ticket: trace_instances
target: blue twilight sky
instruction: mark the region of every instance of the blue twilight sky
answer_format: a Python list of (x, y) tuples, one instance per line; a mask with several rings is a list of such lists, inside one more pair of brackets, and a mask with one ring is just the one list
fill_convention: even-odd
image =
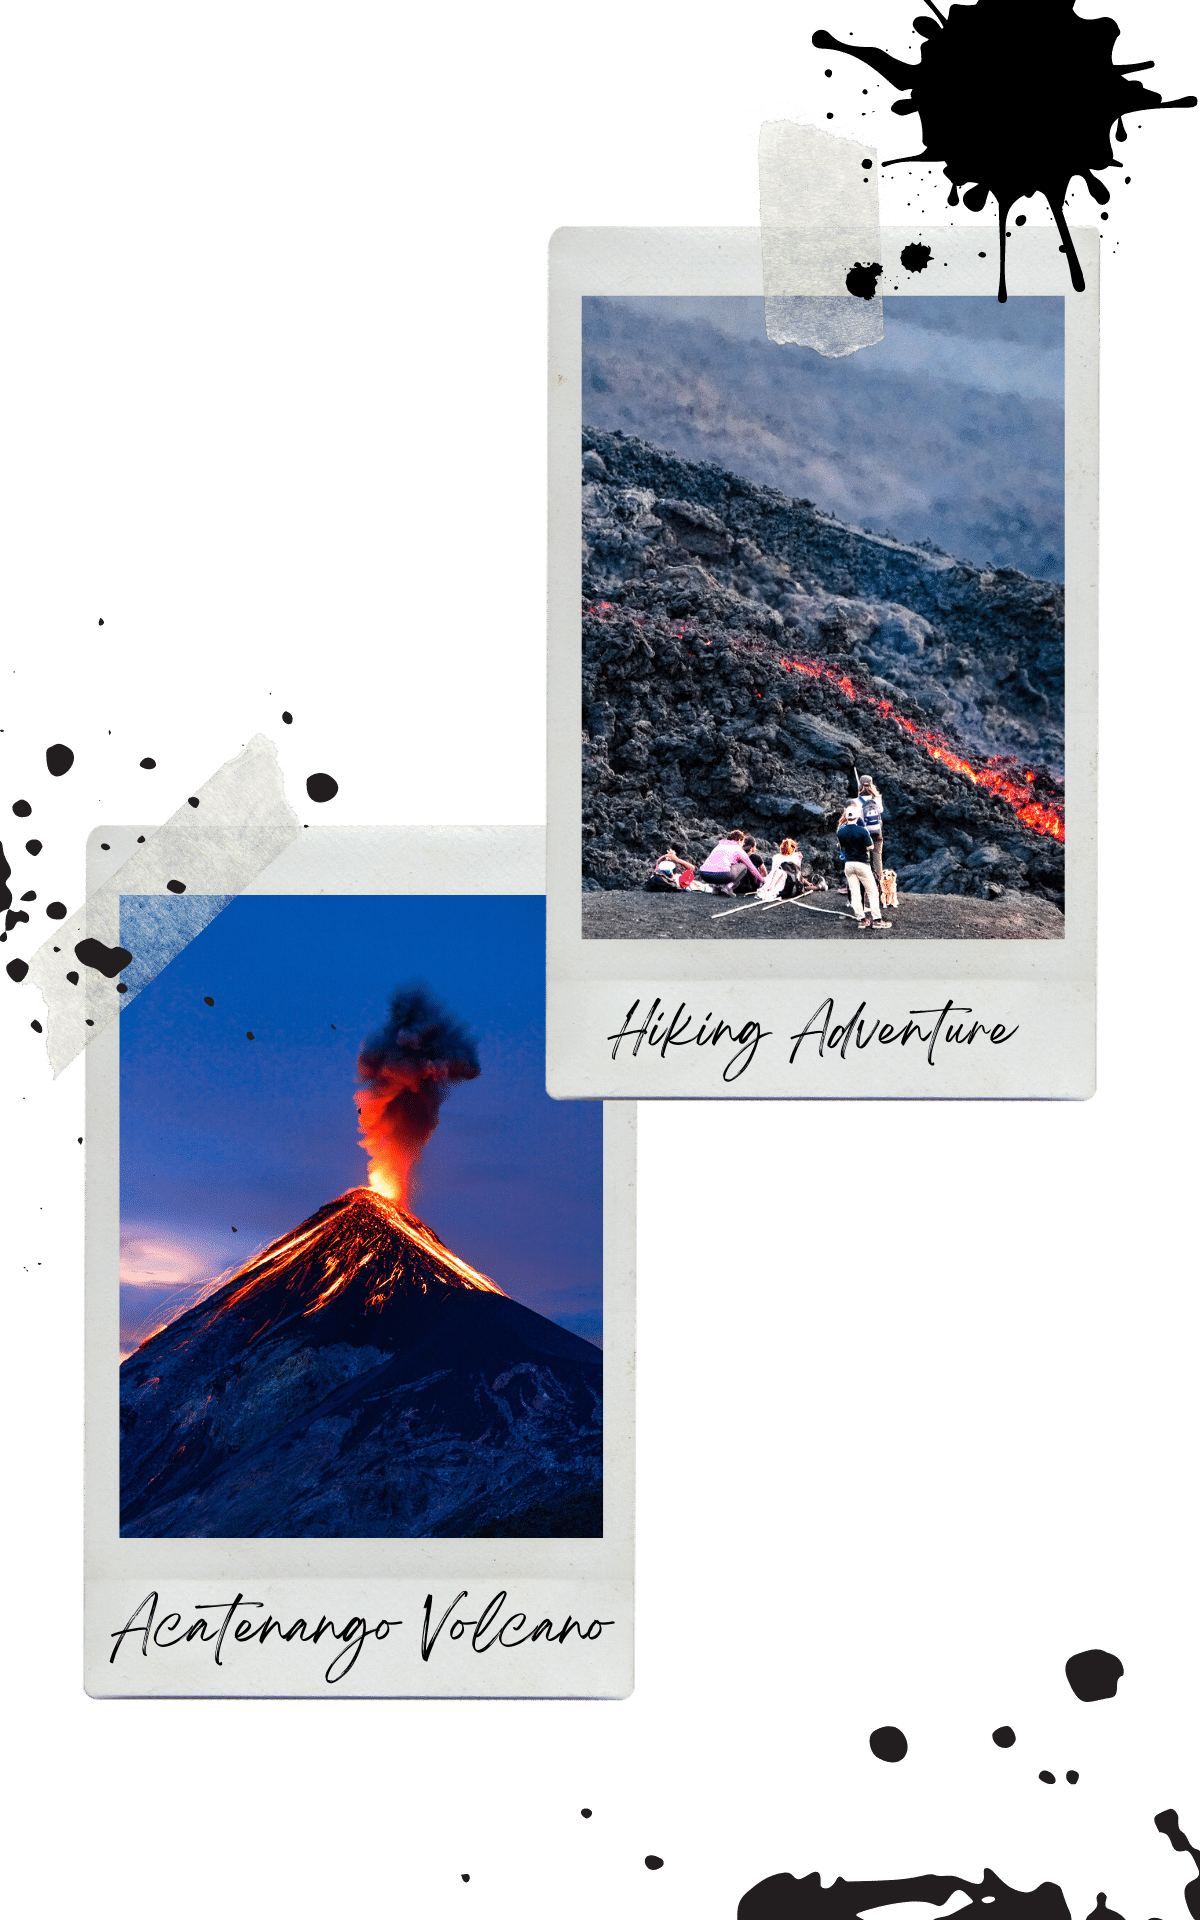
[(451, 1248), (529, 1306), (588, 1338), (600, 1339), (602, 1286), (602, 1110), (599, 1103), (552, 1102), (544, 1088), (544, 899), (530, 896), (238, 897), (138, 994), (121, 1016), (121, 1122), (122, 1352), (186, 1308), (211, 1280), (351, 1186), (366, 1182), (367, 1160), (358, 1142), (355, 1062), (361, 1040), (384, 1022), (391, 993), (399, 985), (419, 981), (473, 1032), (482, 1074), (452, 1091), (419, 1168), (412, 1205)]

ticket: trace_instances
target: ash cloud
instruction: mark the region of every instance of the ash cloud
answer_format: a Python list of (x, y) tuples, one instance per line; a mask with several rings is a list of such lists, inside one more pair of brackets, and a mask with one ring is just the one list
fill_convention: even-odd
[(408, 985), (392, 994), (387, 1023), (363, 1042), (356, 1066), (363, 1085), (356, 1095), (363, 1146), (370, 1158), (369, 1184), (399, 1203), (407, 1205), (418, 1160), (439, 1121), (441, 1106), (454, 1086), (480, 1074), (476, 1043), (466, 1028), (420, 985)]

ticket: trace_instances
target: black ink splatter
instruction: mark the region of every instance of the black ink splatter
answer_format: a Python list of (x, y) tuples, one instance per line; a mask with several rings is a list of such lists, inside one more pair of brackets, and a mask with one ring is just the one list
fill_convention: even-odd
[(45, 755), (46, 763), (49, 773), (55, 777), (60, 777), (69, 771), (74, 762), (74, 751), (64, 744), (58, 743), (47, 748)]
[(46, 912), (48, 917), (54, 920), (60, 920), (66, 918), (68, 909), (64, 903), (57, 901), (53, 901), (47, 905)]
[(766, 1878), (743, 1895), (737, 1910), (737, 1920), (853, 1920), (865, 1909), (910, 1902), (942, 1907), (954, 1893), (963, 1892), (973, 1897), (971, 1906), (958, 1911), (989, 1915), (989, 1920), (1071, 1920), (1061, 1888), (1049, 1881), (1026, 1893), (1010, 1887), (988, 1868), (978, 1884), (957, 1877), (933, 1874), (871, 1882), (848, 1882), (840, 1878), (827, 1888), (822, 1886), (820, 1873), (814, 1872), (798, 1880), (786, 1872)]
[(129, 990), (127, 985), (123, 982), (118, 982), (116, 986), (116, 992), (120, 995), (126, 994)]
[(25, 977), (28, 972), (28, 965), (23, 959), (15, 958), (7, 963), (6, 971), (14, 983), (20, 983)]
[(901, 264), (906, 271), (913, 273), (923, 272), (931, 262), (932, 256), (931, 249), (923, 243), (913, 242), (903, 248), (900, 256)]
[(652, 1871), (656, 1871), (662, 1868), (664, 1864), (663, 1858), (655, 1855), (651, 1854), (645, 1857), (645, 1866)]
[(580, 1810), (581, 1818), (588, 1819), (592, 1818), (592, 1809), (585, 1807)]
[(1066, 1772), (1065, 1777), (1067, 1783), (1073, 1785), (1078, 1783), (1079, 1778), (1079, 1774), (1077, 1770), (1071, 1769)]
[(186, 890), (186, 884), (176, 879), (170, 879), (166, 884), (167, 890), (175, 894), (183, 894)]
[[(1118, 143), (1126, 138), (1123, 115), (1197, 104), (1195, 96), (1168, 101), (1127, 76), (1154, 63), (1114, 65), (1111, 58), (1120, 29), (1112, 19), (1080, 19), (1071, 0), (978, 0), (974, 6), (952, 6), (948, 18), (921, 18), (913, 24), (924, 42), (919, 62), (912, 65), (874, 47), (850, 47), (823, 30), (813, 33), (813, 46), (844, 52), (868, 65), (910, 98), (893, 103), (893, 114), (920, 116), (924, 151), (886, 161), (884, 165), (940, 161), (951, 184), (950, 206), (962, 203), (979, 213), (992, 193), (999, 208), (1000, 250), (999, 301), (1006, 301), (1005, 230), (1013, 202), (1039, 192), (1046, 198), (1057, 225), (1076, 291), (1084, 290), (1084, 276), (1065, 220), (1064, 206), (1074, 175), (1081, 176), (1094, 200), (1104, 205), (1111, 196), (1095, 172), (1115, 164), (1110, 135), (1115, 122)], [(1021, 45), (1028, 49), (1019, 85), (1014, 83)]]
[(156, 766), (156, 761), (150, 757), (146, 757), (139, 762), (139, 766), (143, 769), (148, 770), (153, 770)]
[(468, 1873), (461, 1874), (461, 1878), (464, 1883), (469, 1882), (470, 1878), (470, 1874)]
[(21, 901), (26, 902), (31, 901), (36, 899), (36, 891), (31, 889), (21, 895)]
[(1007, 1749), (1013, 1747), (1016, 1738), (1014, 1730), (1009, 1725), (1002, 1725), (994, 1730), (991, 1737), (994, 1743), (999, 1747)]
[(857, 262), (847, 274), (845, 284), (849, 293), (865, 300), (874, 299), (877, 289), (877, 281), (883, 270), (880, 263), (865, 264)]
[(23, 909), (9, 909), (5, 915), (5, 933), (10, 932), (19, 924), (29, 922), (29, 916)]
[(43, 844), (40, 840), (32, 839), (25, 843), (25, 849), (28, 854), (35, 857), (42, 851)]
[(1115, 1697), (1120, 1679), (1124, 1672), (1123, 1664), (1116, 1656), (1099, 1649), (1093, 1649), (1071, 1655), (1065, 1666), (1066, 1677), (1076, 1697), (1086, 1702)]
[(198, 797), (190, 796), (188, 800), (187, 804), (193, 808), (198, 808), (200, 804)]
[(69, 983), (73, 985), (78, 985), (80, 976), (76, 970), (69, 970), (65, 976)]
[(204, 996), (204, 1004), (207, 1006), (212, 1007), (215, 1003), (212, 996)]
[(1122, 1916), (1108, 1906), (1105, 1893), (1101, 1890), (1096, 1897), (1096, 1905), (1088, 1920), (1123, 1920)]
[(110, 843), (100, 843), (101, 850), (110, 850)]
[(290, 725), (293, 723), (293, 716), (290, 712), (285, 710), (281, 715), (283, 723)]
[(83, 965), (99, 972), (105, 977), (111, 979), (132, 962), (133, 954), (119, 945), (110, 949), (98, 940), (87, 937), (74, 947), (75, 955)]
[(29, 817), (32, 812), (32, 808), (29, 802), (23, 799), (19, 799), (12, 804), (12, 811), (15, 816), (22, 818)]
[(33, 1019), (30, 1023), (32, 1030), (40, 1034), (43, 1030), (41, 1023), (37, 1019)]
[[(1176, 1851), (1190, 1853), (1194, 1862), (1200, 1869), (1200, 1850), (1193, 1846), (1181, 1829), (1178, 1814), (1172, 1809), (1167, 1809), (1155, 1816), (1155, 1827), (1167, 1837)], [(1192, 1920), (1200, 1920), (1200, 1873), (1197, 1878), (1189, 1882), (1184, 1890), (1185, 1903)]]
[(881, 1761), (896, 1763), (904, 1759), (908, 1751), (907, 1738), (899, 1728), (892, 1726), (885, 1726), (874, 1729), (869, 1738), (870, 1751)]
[(4, 854), (3, 844), (0, 842), (0, 911), (10, 907), (12, 900), (12, 894), (7, 884), (11, 874), (11, 868)]
[(137, 838), (137, 844), (145, 844), (145, 836), (140, 834)]
[(1045, 1770), (1041, 1770), (1038, 1776), (1041, 1781), (1047, 1784), (1055, 1784), (1055, 1776), (1052, 1771)]
[(326, 773), (314, 773), (307, 777), (306, 790), (310, 799), (316, 803), (324, 803), (330, 801), (338, 793), (338, 782)]
[(248, 1040), (252, 1040), (256, 1037), (253, 1032), (248, 1030), (246, 1036)]

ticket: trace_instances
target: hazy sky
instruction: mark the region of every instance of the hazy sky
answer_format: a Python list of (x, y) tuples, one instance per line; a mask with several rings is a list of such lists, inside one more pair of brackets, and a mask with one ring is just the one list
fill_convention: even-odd
[(384, 1020), (395, 987), (418, 980), (473, 1032), (482, 1074), (451, 1092), (418, 1171), (413, 1207), (452, 1249), (525, 1304), (590, 1338), (601, 1332), (601, 1105), (551, 1101), (544, 1091), (544, 901), (539, 897), (329, 897), (237, 898), (134, 999), (121, 1017), (121, 1193), (123, 1349), (187, 1307), (205, 1280), (235, 1264), (368, 1175), (354, 1105), (357, 1047)]
[(827, 359), (810, 348), (769, 342), (761, 297), (589, 297), (583, 301), (583, 418), (586, 425), (638, 435), (691, 460), (706, 461), (814, 503), (851, 524), (935, 543), (977, 564), (1013, 564), (1036, 576), (1062, 580), (1064, 499), (1064, 303), (1062, 297), (1015, 297), (1002, 307), (994, 297), (882, 296), (884, 339), (842, 359)]

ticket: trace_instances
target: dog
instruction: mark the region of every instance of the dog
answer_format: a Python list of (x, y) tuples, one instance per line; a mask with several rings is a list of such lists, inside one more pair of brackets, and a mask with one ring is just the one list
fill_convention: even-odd
[(882, 907), (886, 909), (894, 909), (897, 905), (897, 884), (895, 871), (891, 869), (884, 869), (882, 877)]

